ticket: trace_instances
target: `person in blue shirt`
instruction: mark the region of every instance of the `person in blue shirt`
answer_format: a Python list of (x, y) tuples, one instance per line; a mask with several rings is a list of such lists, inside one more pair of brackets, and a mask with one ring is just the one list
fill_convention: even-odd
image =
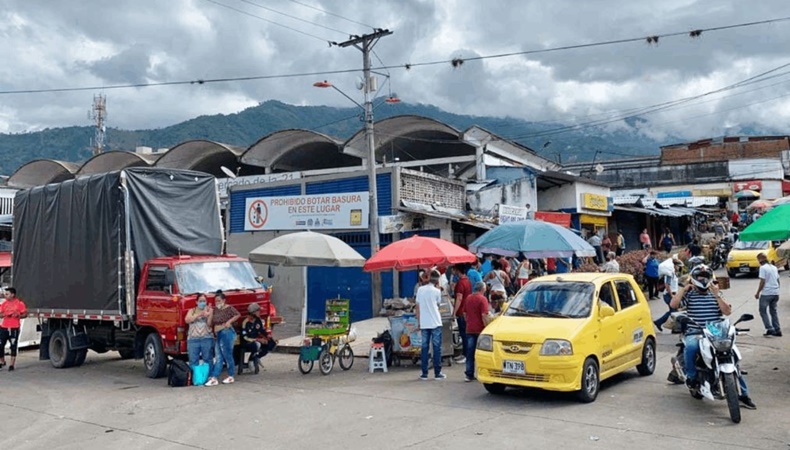
[[(484, 255), (483, 260), (483, 262), (480, 268), (480, 273), (482, 277), (485, 277), (492, 269), (492, 265), (493, 255), (487, 254), (489, 255)], [(471, 282), (471, 277), (470, 280)]]
[(652, 250), (644, 259), (643, 262), (645, 266), (645, 274), (648, 286), (648, 299), (652, 299), (657, 298), (658, 292), (659, 270), (659, 263), (656, 251)]
[(477, 269), (480, 263), (478, 259), (478, 261), (470, 265), (467, 271), (467, 277), (472, 285), (473, 286), (478, 282), (482, 282), (482, 275)]
[(556, 272), (557, 274), (566, 273), (570, 272), (571, 264), (571, 260), (570, 262), (568, 258), (565, 258), (559, 257), (555, 259), (556, 265)]

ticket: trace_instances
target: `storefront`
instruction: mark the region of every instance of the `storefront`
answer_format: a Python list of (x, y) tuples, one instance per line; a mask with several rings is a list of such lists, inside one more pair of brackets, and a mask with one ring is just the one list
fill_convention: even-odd
[(572, 220), (576, 228), (582, 230), (582, 236), (589, 236), (595, 233), (608, 233), (609, 218), (611, 215), (611, 203), (609, 197), (599, 194), (586, 192), (581, 194), (580, 199), (579, 206), (577, 214), (574, 214)]

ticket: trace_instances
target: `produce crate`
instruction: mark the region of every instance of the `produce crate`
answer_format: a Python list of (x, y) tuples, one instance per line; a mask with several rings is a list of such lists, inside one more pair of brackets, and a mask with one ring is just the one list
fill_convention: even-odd
[(718, 282), (718, 286), (720, 290), (730, 289), (730, 279), (729, 277), (725, 277), (721, 276), (723, 277), (717, 277), (716, 279)]

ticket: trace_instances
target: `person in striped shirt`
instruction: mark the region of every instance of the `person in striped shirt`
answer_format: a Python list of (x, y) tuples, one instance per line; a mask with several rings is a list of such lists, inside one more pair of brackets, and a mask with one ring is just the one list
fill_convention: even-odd
[[(693, 268), (690, 274), (689, 283), (673, 297), (670, 303), (670, 308), (677, 309), (684, 306), (687, 316), (694, 322), (689, 322), (684, 334), (684, 358), (687, 383), (690, 388), (699, 388), (695, 363), (696, 356), (699, 351), (699, 340), (702, 335), (702, 326), (709, 322), (721, 320), (722, 316), (731, 315), (731, 305), (726, 302), (713, 278), (713, 272), (707, 265), (701, 264)], [(755, 405), (750, 398), (745, 380), (739, 373), (739, 381), (741, 389), (741, 395), (739, 399), (745, 408), (756, 409)]]

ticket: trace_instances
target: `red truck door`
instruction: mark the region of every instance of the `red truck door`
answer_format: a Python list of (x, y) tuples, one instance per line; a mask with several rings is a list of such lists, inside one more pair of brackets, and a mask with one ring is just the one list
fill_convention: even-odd
[(177, 343), (177, 329), (180, 319), (179, 302), (174, 300), (174, 295), (167, 291), (166, 278), (165, 274), (170, 268), (166, 265), (149, 265), (146, 273), (144, 273), (137, 299), (137, 321), (139, 326), (150, 326), (156, 329), (161, 337), (165, 353), (172, 354), (180, 354)]

